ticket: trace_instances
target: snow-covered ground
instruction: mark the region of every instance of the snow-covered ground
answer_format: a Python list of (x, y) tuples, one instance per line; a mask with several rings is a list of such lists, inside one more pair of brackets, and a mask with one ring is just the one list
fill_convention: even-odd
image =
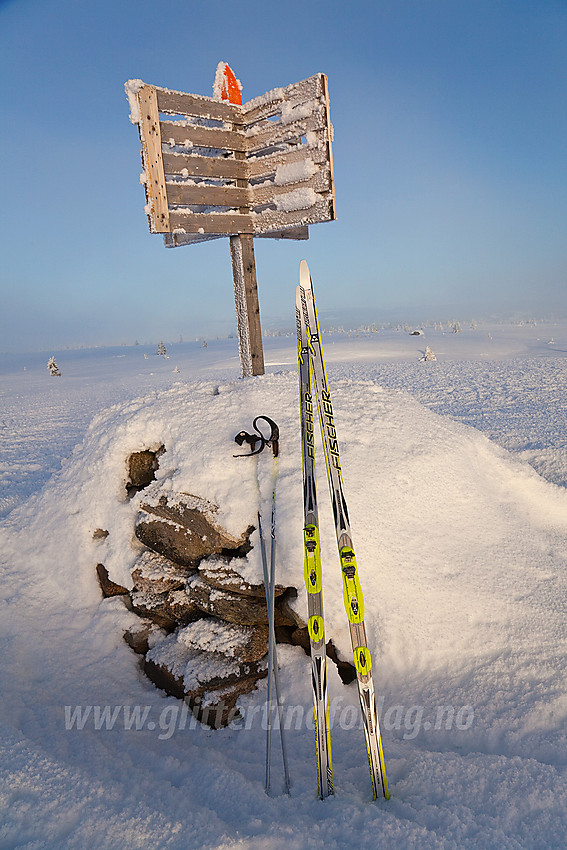
[[(126, 584), (134, 557), (132, 529), (139, 498), (125, 499), (126, 457), (133, 451), (165, 444), (158, 477), (162, 491), (195, 493), (219, 504), (224, 525), (238, 532), (254, 521), (257, 508), (254, 461), (234, 460), (234, 435), (261, 413), (276, 419), (282, 432), (278, 488), (278, 580), (300, 588), (296, 609), (304, 617), (301, 478), (295, 341), (291, 336), (265, 339), (266, 377), (240, 380), (235, 340), (168, 344), (168, 359), (143, 346), (0, 357), (0, 515), (2, 685), (1, 848), (376, 848), (561, 848), (567, 832), (567, 693), (564, 668), (567, 542), (567, 322), (561, 324), (464, 326), (460, 334), (427, 327), (421, 337), (398, 331), (323, 334), (364, 601), (392, 800), (372, 802), (355, 685), (345, 686), (329, 664), (335, 797), (317, 801), (308, 658), (299, 647), (278, 646), (290, 752), (291, 796), (279, 792), (279, 759), (274, 758), (274, 796), (264, 794), (264, 733), (260, 719), (266, 684), (240, 700), (242, 719), (234, 728), (213, 731), (198, 724), (145, 677), (121, 635), (135, 617), (117, 600), (102, 600), (93, 567), (102, 560), (115, 580)], [(319, 485), (327, 630), (345, 659), (350, 651), (322, 456), (319, 452)], [(256, 545), (246, 560), (250, 576), (260, 576)], [(45, 364), (53, 353), (63, 376), (50, 377)], [(269, 490), (268, 458), (259, 458), (259, 473)], [(110, 531), (107, 540), (92, 541), (96, 527)], [(437, 360), (419, 362), (427, 344)]]

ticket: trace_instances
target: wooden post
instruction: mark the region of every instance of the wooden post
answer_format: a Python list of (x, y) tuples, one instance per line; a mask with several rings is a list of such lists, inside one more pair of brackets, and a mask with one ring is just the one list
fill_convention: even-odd
[(252, 234), (242, 234), (230, 236), (230, 246), (232, 261), (236, 311), (242, 376), (246, 377), (265, 374), (256, 273), (253, 239)]

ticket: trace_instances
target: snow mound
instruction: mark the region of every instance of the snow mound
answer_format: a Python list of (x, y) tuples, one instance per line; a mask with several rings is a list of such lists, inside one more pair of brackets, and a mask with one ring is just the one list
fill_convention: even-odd
[[(473, 429), (432, 413), (403, 392), (384, 390), (375, 383), (344, 380), (332, 387), (345, 486), (366, 609), (366, 619), (393, 801), (361, 818), (356, 845), (371, 846), (377, 828), (392, 847), (427, 846), (426, 829), (448, 830), (458, 788), (517, 781), (526, 790), (535, 779), (564, 805), (546, 834), (552, 847), (558, 818), (565, 820), (565, 782), (558, 777), (567, 760), (564, 668), (567, 537), (567, 494)], [(263, 739), (259, 728), (247, 728), (157, 736), (148, 725), (135, 738), (117, 728), (103, 734), (89, 726), (72, 734), (63, 726), (63, 706), (140, 703), (155, 709), (176, 704), (145, 681), (121, 635), (134, 618), (117, 599), (102, 601), (95, 577), (95, 563), (104, 562), (113, 581), (131, 587), (130, 571), (141, 551), (132, 531), (143, 493), (128, 499), (126, 458), (133, 452), (165, 445), (154, 486), (167, 495), (192, 494), (219, 506), (218, 521), (234, 535), (255, 524), (259, 502), (268, 516), (273, 466), (268, 453), (243, 459), (233, 436), (263, 413), (278, 422), (281, 436), (277, 491), (278, 583), (298, 587), (297, 612), (305, 618), (307, 607), (303, 581), (301, 457), (296, 377), (286, 373), (221, 384), (194, 382), (115, 405), (94, 418), (85, 438), (41, 491), (11, 513), (0, 532), (3, 568), (0, 628), (6, 685), (0, 719), (6, 723), (20, 783), (27, 782), (25, 752), (36, 762), (33, 783), (56, 770), (68, 809), (91, 793), (89, 846), (108, 846), (101, 806), (116, 820), (119, 811), (143, 844), (170, 846), (222, 846), (231, 832), (250, 837), (289, 822), (290, 808), (263, 795)], [(319, 496), (327, 632), (345, 660), (351, 654), (322, 453), (318, 444)], [(338, 796), (326, 806), (320, 846), (342, 822), (345, 795), (352, 806), (367, 790), (361, 732), (337, 723), (333, 735)], [(525, 837), (531, 802), (511, 807), (504, 792), (489, 799), (473, 790), (461, 821), (463, 846), (493, 846), (494, 822), (505, 818)], [(310, 809), (314, 782), (311, 732), (291, 727), (293, 831), (285, 846), (298, 847), (320, 810)], [(309, 661), (299, 648), (281, 647), (282, 685), (286, 703), (309, 708)], [(239, 570), (250, 583), (262, 581), (257, 532)], [(344, 687), (329, 664), (330, 698), (356, 707), (356, 690)], [(100, 787), (115, 788), (120, 776), (137, 796), (102, 801)], [(264, 701), (261, 689), (242, 699), (244, 710)], [(64, 846), (51, 824), (44, 847)], [(74, 790), (77, 772), (84, 762), (91, 772)], [(42, 794), (52, 815), (54, 790), (51, 784)], [(162, 824), (165, 805), (180, 834)], [(174, 783), (174, 792), (156, 791), (157, 782)], [(187, 845), (187, 829), (195, 829), (196, 845)], [(108, 537), (92, 540), (97, 528), (108, 530)], [(519, 759), (517, 772), (505, 767), (509, 759)]]

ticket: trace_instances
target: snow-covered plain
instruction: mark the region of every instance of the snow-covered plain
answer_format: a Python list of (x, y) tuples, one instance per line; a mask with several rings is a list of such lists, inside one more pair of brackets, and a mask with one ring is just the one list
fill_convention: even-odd
[[(335, 797), (317, 801), (308, 658), (299, 647), (278, 646), (292, 779), (290, 798), (278, 786), (280, 764), (274, 748), (274, 796), (264, 794), (264, 733), (260, 719), (266, 684), (240, 700), (242, 721), (217, 732), (201, 726), (147, 679), (121, 635), (135, 618), (119, 600), (102, 600), (94, 568), (102, 560), (115, 580), (126, 584), (135, 555), (133, 524), (139, 498), (125, 499), (126, 458), (132, 451), (166, 445), (157, 478), (162, 491), (195, 493), (218, 504), (225, 526), (238, 532), (254, 521), (257, 508), (254, 460), (235, 460), (234, 435), (261, 413), (276, 419), (282, 432), (278, 488), (278, 581), (298, 586), (297, 611), (304, 616), (301, 481), (295, 341), (291, 336), (266, 339), (267, 376), (240, 380), (235, 340), (168, 345), (168, 358), (155, 356), (155, 345), (0, 357), (0, 514), (2, 689), (1, 848), (376, 848), (561, 848), (567, 833), (567, 693), (564, 668), (567, 541), (567, 324), (464, 326), (461, 334), (427, 328), (421, 337), (402, 331), (323, 335), (364, 600), (392, 800), (372, 802), (355, 686), (344, 686), (329, 662)], [(347, 659), (349, 643), (322, 457), (318, 455), (327, 632)], [(257, 544), (244, 565), (251, 578), (260, 574)], [(265, 491), (269, 491), (269, 459), (262, 456), (257, 464)], [(51, 378), (45, 364), (53, 353), (63, 375)], [(107, 540), (92, 541), (96, 527), (110, 531)], [(418, 361), (428, 344), (438, 360)]]

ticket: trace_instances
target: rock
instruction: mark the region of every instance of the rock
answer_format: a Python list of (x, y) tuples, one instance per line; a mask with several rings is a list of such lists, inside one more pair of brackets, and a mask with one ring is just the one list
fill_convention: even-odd
[(165, 448), (162, 444), (157, 450), (144, 450), (139, 452), (135, 452), (130, 455), (127, 462), (128, 470), (128, 481), (125, 486), (129, 496), (131, 497), (141, 490), (147, 487), (151, 482), (155, 480), (155, 473), (159, 466), (159, 457), (165, 452)]
[(206, 691), (226, 687), (244, 678), (258, 677), (266, 674), (266, 663), (243, 663), (236, 659), (231, 659), (220, 653), (204, 651), (187, 646), (183, 639), (183, 628), (159, 641), (146, 655), (146, 662), (167, 670), (183, 690), (184, 695), (202, 696)]
[(97, 528), (93, 533), (92, 539), (95, 541), (100, 540), (106, 539), (110, 533), (106, 530), (101, 528)]
[(165, 604), (167, 609), (171, 614), (179, 625), (185, 625), (204, 616), (202, 609), (195, 605), (186, 594), (184, 587), (182, 589), (171, 591), (167, 594)]
[[(197, 575), (190, 578), (186, 586), (185, 592), (192, 603), (206, 613), (231, 623), (242, 625), (267, 625), (268, 620), (265, 600), (250, 598), (213, 588)], [(275, 612), (275, 625), (292, 625), (296, 622), (276, 607)]]
[(124, 633), (123, 637), (127, 644), (138, 654), (144, 655), (150, 650), (150, 643), (154, 642), (158, 639), (163, 639), (165, 635), (164, 631), (153, 622), (146, 619), (141, 619), (128, 628)]
[(293, 635), (297, 628), (296, 626), (279, 626), (275, 628), (275, 633), (276, 643), (286, 644), (291, 645), (296, 645), (296, 642), (292, 639), (292, 635)]
[(102, 592), (105, 598), (121, 595), (128, 595), (129, 590), (109, 579), (108, 571), (102, 563), (98, 563), (96, 566), (96, 570)]
[(132, 591), (130, 595), (132, 606), (132, 610), (137, 614), (151, 621), (167, 631), (171, 631), (175, 629), (177, 625), (176, 619), (168, 603), (168, 593), (157, 594), (143, 591)]
[(335, 663), (340, 679), (346, 686), (356, 679), (356, 670), (354, 666), (351, 662), (345, 661), (339, 658), (337, 650), (332, 641), (329, 641), (326, 646), (326, 655)]
[(147, 547), (179, 565), (191, 567), (196, 567), (202, 559), (214, 555), (224, 554), (234, 556), (244, 555), (251, 547), (248, 539), (253, 529), (249, 528), (238, 538), (230, 534), (216, 523), (214, 515), (218, 509), (199, 497), (185, 495), (184, 502), (168, 503), (167, 497), (162, 496), (157, 504), (143, 503), (136, 521), (135, 534)]
[(212, 587), (198, 575), (189, 579), (185, 589), (185, 593), (192, 603), (204, 612), (233, 624), (244, 625), (267, 625), (267, 610), (265, 601), (252, 599), (235, 594), (226, 592)]
[(276, 615), (275, 626), (290, 625), (294, 625), (298, 628), (306, 628), (306, 623), (294, 609), (289, 605), (290, 600), (297, 597), (297, 590), (294, 588), (287, 588), (285, 594), (280, 597), (276, 603), (276, 608), (280, 613), (280, 619)]
[(268, 650), (268, 626), (245, 626), (228, 623), (212, 617), (195, 621), (178, 632), (177, 640), (190, 648), (222, 654), (230, 658), (235, 658), (244, 663), (258, 661), (265, 656)]
[(184, 699), (197, 710), (197, 716), (213, 728), (228, 723), (238, 696), (253, 689), (257, 680), (266, 676), (265, 662), (251, 663), (242, 663), (215, 652), (207, 652), (186, 646), (181, 639), (183, 629), (157, 643), (146, 655), (144, 669), (149, 678), (159, 687), (171, 695)]
[(241, 716), (236, 707), (237, 701), (239, 697), (248, 693), (255, 689), (259, 680), (268, 674), (264, 673), (262, 677), (242, 679), (228, 688), (205, 692), (203, 697), (192, 698), (186, 696), (186, 702), (190, 706), (195, 717), (202, 723), (216, 729), (229, 725), (232, 721)]
[[(350, 684), (356, 677), (356, 671), (354, 665), (351, 663), (340, 659), (333, 641), (329, 640), (326, 645), (326, 654), (336, 665), (339, 676), (344, 684)], [(298, 628), (293, 631), (291, 635), (291, 643), (302, 647), (308, 656), (310, 653), (310, 644), (307, 626), (304, 628)]]
[(336, 647), (331, 639), (326, 645), (327, 655), (336, 665), (339, 676), (343, 685), (348, 685), (356, 679), (356, 667), (349, 661), (343, 661), (338, 655)]
[[(251, 584), (242, 577), (233, 566), (233, 560), (230, 564), (218, 560), (212, 562), (209, 560), (200, 562), (199, 571), (201, 578), (213, 587), (229, 592), (265, 601), (265, 591), (264, 584)], [(287, 589), (280, 585), (276, 585), (275, 590), (276, 597), (281, 596)]]
[(136, 589), (140, 591), (158, 594), (178, 589), (184, 586), (187, 579), (194, 571), (188, 568), (181, 568), (157, 553), (150, 550), (145, 550), (136, 561), (132, 573), (132, 578)]
[(145, 617), (170, 633), (179, 625), (185, 626), (192, 621), (203, 618), (203, 610), (194, 604), (183, 588), (159, 593), (149, 591), (133, 590), (130, 595), (132, 610), (140, 616)]
[(170, 695), (180, 699), (185, 699), (185, 694), (182, 678), (174, 676), (172, 672), (165, 666), (159, 664), (148, 658), (147, 653), (144, 663), (144, 671), (147, 676), (156, 686)]

